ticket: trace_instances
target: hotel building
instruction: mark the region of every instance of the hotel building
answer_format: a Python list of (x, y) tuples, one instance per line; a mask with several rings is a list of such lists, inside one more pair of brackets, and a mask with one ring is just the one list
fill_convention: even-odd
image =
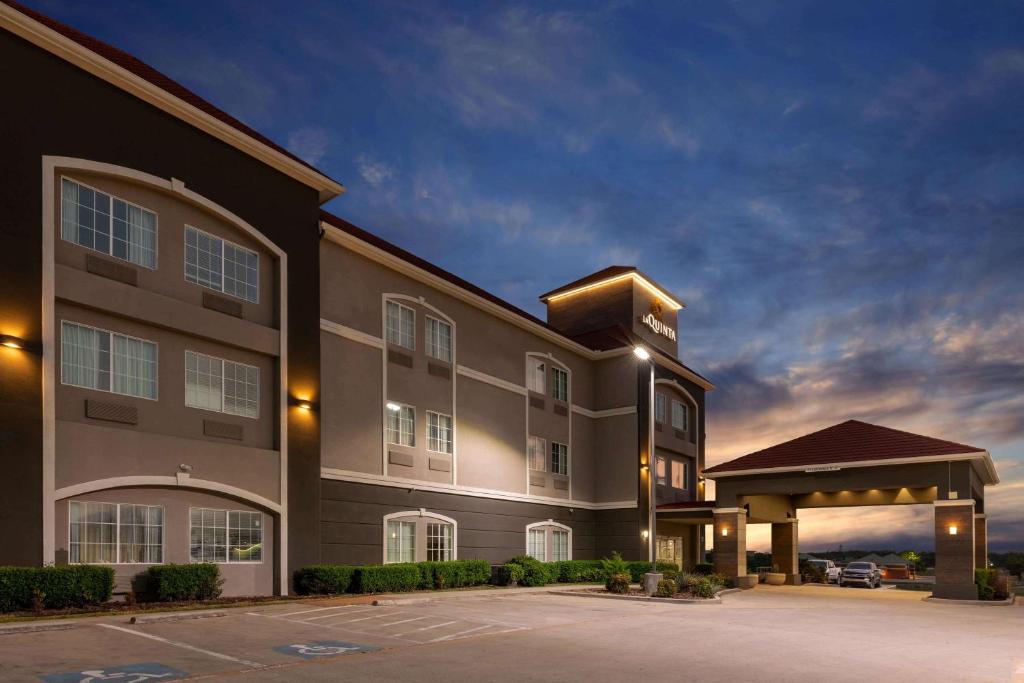
[[(0, 432), (6, 474), (0, 483), (0, 564), (104, 563), (116, 566), (120, 592), (152, 563), (220, 562), (228, 595), (287, 593), (293, 569), (312, 563), (368, 563), (479, 557), (496, 563), (524, 552), (546, 560), (596, 558), (617, 550), (634, 559), (647, 556), (649, 475), (655, 478), (658, 502), (682, 504), (703, 499), (705, 395), (712, 385), (677, 359), (677, 324), (683, 303), (635, 267), (613, 267), (545, 293), (546, 322), (319, 208), (345, 190), (342, 185), (132, 56), (8, 0), (0, 0), (0, 57), (8, 97), (0, 121), (6, 152), (0, 302)], [(684, 564), (696, 562), (704, 543), (695, 524), (658, 536), (659, 554)], [(637, 345), (649, 351), (647, 362), (633, 355)]]

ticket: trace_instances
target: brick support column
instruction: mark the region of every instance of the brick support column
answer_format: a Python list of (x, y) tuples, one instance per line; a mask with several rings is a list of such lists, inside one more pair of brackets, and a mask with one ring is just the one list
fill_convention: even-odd
[(798, 524), (797, 519), (786, 522), (771, 524), (772, 547), (772, 564), (777, 567), (777, 571), (786, 575), (786, 585), (800, 585), (798, 551)]
[(982, 513), (974, 514), (975, 559), (975, 568), (987, 568), (988, 564), (987, 537), (987, 520), (986, 515)]
[(729, 579), (747, 575), (746, 547), (746, 512), (741, 508), (717, 508), (713, 510), (714, 524), (714, 537), (713, 544), (714, 568), (715, 572)]
[(977, 591), (974, 581), (975, 557), (975, 528), (974, 499), (965, 500), (941, 500), (935, 502), (935, 585), (932, 595), (937, 598), (977, 600)]

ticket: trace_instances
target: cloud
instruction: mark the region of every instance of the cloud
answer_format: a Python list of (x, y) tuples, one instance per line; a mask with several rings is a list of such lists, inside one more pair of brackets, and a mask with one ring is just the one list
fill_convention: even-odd
[(288, 134), (286, 146), (289, 150), (310, 164), (315, 166), (324, 158), (330, 145), (330, 134), (327, 129), (315, 127), (308, 127), (295, 130)]
[(356, 163), (359, 174), (370, 185), (375, 188), (390, 180), (394, 177), (395, 173), (392, 167), (385, 163), (363, 154), (356, 159)]

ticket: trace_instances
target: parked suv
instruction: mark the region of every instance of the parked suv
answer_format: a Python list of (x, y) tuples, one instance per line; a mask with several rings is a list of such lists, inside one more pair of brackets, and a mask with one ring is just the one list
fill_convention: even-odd
[(859, 584), (867, 586), (869, 588), (878, 588), (881, 584), (881, 574), (879, 569), (873, 562), (851, 562), (842, 572), (839, 580), (840, 586), (845, 586), (853, 584)]
[(822, 574), (826, 583), (840, 583), (841, 571), (832, 560), (808, 560), (809, 564), (817, 568)]

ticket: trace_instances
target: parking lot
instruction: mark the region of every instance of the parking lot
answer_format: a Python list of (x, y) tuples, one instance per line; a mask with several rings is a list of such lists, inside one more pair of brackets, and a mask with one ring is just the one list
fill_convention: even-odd
[(591, 599), (545, 593), (491, 592), (385, 606), (317, 600), (218, 611), (204, 616), (185, 613), (144, 618), (131, 625), (125, 617), (79, 619), (71, 629), (0, 634), (0, 663), (3, 680), (88, 681), (167, 681), (190, 677), (279, 681), (348, 679), (450, 681), (470, 678), (581, 681), (632, 679), (726, 681), (738, 680), (781, 681), (822, 675), (831, 682), (908, 678), (938, 681), (1008, 681), (1024, 662), (1024, 608), (947, 605), (923, 602), (921, 593), (809, 587), (768, 587), (724, 596), (721, 604), (677, 605)]

